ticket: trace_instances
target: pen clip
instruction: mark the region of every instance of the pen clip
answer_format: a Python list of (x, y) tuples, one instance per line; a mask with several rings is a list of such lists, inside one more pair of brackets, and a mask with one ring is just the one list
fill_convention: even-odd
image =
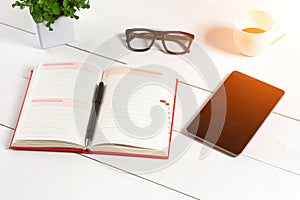
[(95, 91), (96, 93), (94, 102), (97, 103), (101, 103), (102, 97), (103, 96), (104, 84), (103, 82), (100, 82), (97, 88), (97, 91)]

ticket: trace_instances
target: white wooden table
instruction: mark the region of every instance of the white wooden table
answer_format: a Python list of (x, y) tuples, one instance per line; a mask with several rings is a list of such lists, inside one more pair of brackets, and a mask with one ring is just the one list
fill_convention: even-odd
[[(183, 1), (178, 0), (128, 1), (115, 0), (109, 1), (91, 1), (91, 9), (82, 11), (76, 25), (77, 42), (45, 50), (34, 48), (35, 42), (34, 29), (28, 12), (10, 8), (13, 0), (0, 1), (0, 89), (1, 93), (0, 104), (0, 199), (81, 199), (85, 198), (124, 199), (270, 199), (300, 199), (300, 91), (300, 62), (299, 58), (300, 30), (298, 23), (300, 19), (300, 4), (297, 0), (275, 1), (260, 0), (244, 1), (191, 0)], [(88, 156), (72, 153), (14, 151), (7, 149), (17, 119), (17, 115), (25, 89), (29, 70), (41, 62), (71, 61), (100, 60), (109, 55), (94, 55), (92, 59), (89, 52), (94, 52), (104, 42), (124, 32), (125, 28), (142, 27), (189, 31), (196, 34), (195, 42), (203, 48), (213, 61), (222, 79), (234, 69), (255, 77), (283, 89), (286, 93), (242, 153), (234, 159), (214, 150), (204, 159), (198, 158), (203, 145), (197, 142), (192, 142), (181, 133), (186, 115), (181, 122), (175, 123), (174, 132), (180, 141), (186, 142), (191, 145), (177, 159), (170, 163), (168, 161), (94, 155)], [(233, 18), (238, 12), (253, 8), (262, 9), (271, 13), (287, 32), (286, 36), (257, 57), (246, 57), (239, 54), (233, 45), (232, 36), (232, 26)], [(187, 68), (182, 73), (188, 72), (188, 65), (175, 58), (151, 52), (143, 54), (132, 54), (122, 57), (122, 61), (134, 65), (149, 63), (169, 65), (183, 65)], [(192, 89), (198, 103), (191, 108), (183, 107), (179, 109), (191, 109), (191, 117), (209, 96), (209, 92), (199, 89), (199, 87), (206, 89), (197, 78), (190, 74), (188, 81), (179, 84), (179, 94)], [(142, 163), (160, 167), (144, 170), (127, 165), (129, 163)], [(181, 118), (180, 113), (175, 116)]]

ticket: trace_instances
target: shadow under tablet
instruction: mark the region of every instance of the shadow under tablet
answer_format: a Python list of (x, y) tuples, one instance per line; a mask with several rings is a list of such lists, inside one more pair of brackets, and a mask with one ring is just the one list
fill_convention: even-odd
[(278, 102), (285, 92), (280, 89), (244, 74), (237, 71), (233, 71), (204, 106), (199, 113), (187, 128), (187, 132), (198, 140), (202, 141), (206, 144), (212, 147), (232, 156), (236, 156), (241, 153), (250, 140), (266, 118)]

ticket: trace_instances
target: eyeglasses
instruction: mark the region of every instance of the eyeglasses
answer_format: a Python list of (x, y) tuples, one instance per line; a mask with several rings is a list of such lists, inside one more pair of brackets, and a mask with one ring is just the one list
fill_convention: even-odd
[(194, 38), (194, 35), (186, 32), (178, 31), (157, 31), (148, 29), (140, 28), (134, 28), (132, 29), (127, 29), (125, 33), (126, 35), (126, 40), (128, 48), (133, 51), (141, 52), (149, 50), (153, 45), (156, 39), (157, 40), (161, 40), (165, 51), (171, 54), (183, 54), (189, 52), (189, 49)]

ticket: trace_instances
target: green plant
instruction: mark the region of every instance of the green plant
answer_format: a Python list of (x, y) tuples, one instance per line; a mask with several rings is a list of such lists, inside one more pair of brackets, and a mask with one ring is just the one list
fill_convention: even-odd
[(11, 5), (13, 6), (11, 7), (18, 7), (21, 9), (28, 7), (31, 15), (36, 23), (39, 23), (46, 22), (46, 28), (47, 26), (51, 32), (54, 29), (50, 26), (61, 16), (66, 16), (77, 19), (80, 18), (76, 15), (76, 11), (78, 11), (81, 9), (86, 9), (90, 8), (89, 0), (20, 0)]

